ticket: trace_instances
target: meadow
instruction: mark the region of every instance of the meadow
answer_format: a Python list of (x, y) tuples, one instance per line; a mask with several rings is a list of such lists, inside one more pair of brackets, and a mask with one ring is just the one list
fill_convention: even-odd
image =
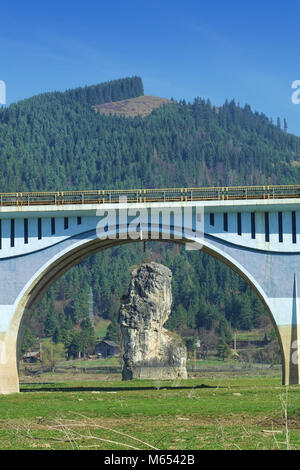
[(116, 365), (116, 372), (111, 374), (97, 373), (87, 369), (70, 373), (62, 372), (42, 374), (39, 378), (21, 376), (21, 393), (4, 396), (0, 396), (0, 449), (43, 449), (47, 450), (78, 449), (132, 450), (211, 449), (218, 450), (281, 449), (300, 449), (300, 401), (299, 386), (282, 387), (280, 368), (243, 367), (233, 373), (226, 361), (211, 361), (202, 371), (190, 365), (189, 380), (151, 381), (147, 380), (121, 381), (117, 368), (118, 361), (110, 358), (108, 368)]

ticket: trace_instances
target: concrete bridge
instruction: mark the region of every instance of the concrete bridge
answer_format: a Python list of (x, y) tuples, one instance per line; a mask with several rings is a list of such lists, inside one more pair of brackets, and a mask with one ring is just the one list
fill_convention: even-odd
[(56, 280), (72, 267), (87, 257), (109, 247), (124, 243), (148, 240), (158, 240), (185, 244), (188, 249), (203, 250), (227, 264), (244, 278), (259, 295), (272, 319), (281, 348), (283, 384), (299, 384), (299, 374), (298, 348), (300, 337), (300, 327), (298, 297), (298, 284), (300, 277), (300, 186), (260, 186), (254, 187), (210, 188), (106, 191), (84, 191), (0, 194), (0, 393), (6, 394), (19, 391), (17, 364), (17, 352), (21, 342), (22, 323), (33, 307)]

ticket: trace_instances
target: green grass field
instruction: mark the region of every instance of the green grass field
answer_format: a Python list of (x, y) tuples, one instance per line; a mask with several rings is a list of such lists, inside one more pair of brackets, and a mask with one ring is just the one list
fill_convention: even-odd
[(300, 449), (300, 390), (299, 386), (282, 387), (280, 370), (267, 370), (260, 375), (254, 370), (245, 370), (233, 376), (225, 368), (223, 373), (207, 372), (187, 380), (165, 381), (134, 381), (122, 382), (119, 378), (102, 380), (97, 376), (87, 375), (86, 381), (80, 375), (62, 382), (57, 381), (59, 374), (42, 376), (43, 383), (30, 383), (27, 376), (21, 384), (21, 393), (0, 397), (0, 449), (133, 449), (220, 449)]
[(105, 335), (107, 331), (108, 326), (110, 323), (110, 321), (103, 318), (99, 318), (99, 316), (96, 320), (94, 329), (96, 338), (97, 337), (104, 338)]

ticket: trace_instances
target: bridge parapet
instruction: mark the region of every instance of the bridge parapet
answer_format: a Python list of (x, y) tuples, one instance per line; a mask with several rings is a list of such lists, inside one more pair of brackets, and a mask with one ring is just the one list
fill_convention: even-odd
[(142, 189), (104, 190), (61, 191), (37, 192), (0, 193), (0, 207), (11, 206), (21, 207), (25, 206), (48, 205), (52, 205), (59, 206), (67, 204), (91, 204), (118, 203), (120, 197), (126, 197), (129, 202), (134, 202), (138, 203), (143, 202), (200, 201), (219, 200), (243, 200), (260, 199), (265, 200), (287, 198), (300, 198), (300, 185), (265, 185), (263, 186), (242, 186), (220, 187), (180, 188)]

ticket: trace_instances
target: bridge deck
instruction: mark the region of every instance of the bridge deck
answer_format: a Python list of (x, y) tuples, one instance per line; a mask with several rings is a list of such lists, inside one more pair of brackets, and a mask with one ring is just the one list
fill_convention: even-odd
[(276, 186), (245, 186), (223, 187), (177, 188), (145, 189), (115, 190), (94, 190), (72, 191), (34, 192), (0, 193), (0, 206), (21, 206), (44, 205), (85, 204), (94, 204), (109, 203), (130, 202), (134, 203), (141, 202), (160, 202), (177, 201), (234, 200), (267, 199), (300, 198), (300, 185), (294, 185)]

